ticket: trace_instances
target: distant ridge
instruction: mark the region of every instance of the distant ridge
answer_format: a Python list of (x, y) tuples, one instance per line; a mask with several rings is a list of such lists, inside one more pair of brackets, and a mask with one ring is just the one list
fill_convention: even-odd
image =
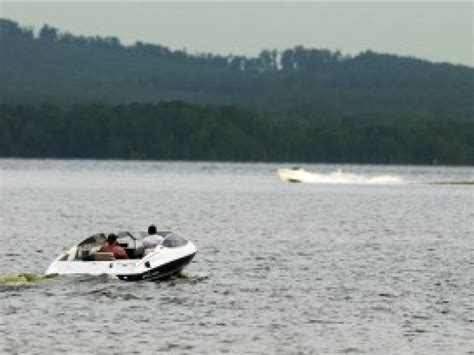
[(322, 49), (309, 49), (299, 46), (280, 52), (265, 49), (258, 57), (224, 56), (205, 54), (189, 54), (184, 51), (173, 51), (166, 47), (138, 42), (131, 46), (123, 46), (116, 37), (86, 37), (64, 33), (45, 24), (35, 36), (33, 29), (23, 28), (13, 21), (0, 18), (0, 103), (9, 104), (39, 103), (46, 102), (60, 105), (85, 102), (102, 102), (112, 104), (136, 102), (157, 102), (169, 100), (179, 100), (202, 104), (232, 104), (258, 110), (270, 118), (321, 121), (343, 117), (366, 117), (392, 119), (416, 113), (437, 120), (473, 121), (474, 117), (473, 95), (474, 89), (474, 68), (444, 63), (438, 64), (419, 59), (366, 51), (355, 56), (345, 56), (340, 53)]

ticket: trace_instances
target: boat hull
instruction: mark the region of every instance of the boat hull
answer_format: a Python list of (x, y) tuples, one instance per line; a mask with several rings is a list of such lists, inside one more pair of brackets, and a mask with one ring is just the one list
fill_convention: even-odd
[(127, 281), (158, 281), (167, 279), (177, 274), (182, 271), (185, 266), (192, 260), (195, 255), (196, 254), (192, 254), (157, 267), (151, 268), (147, 271), (139, 274), (135, 274), (117, 275), (120, 280)]
[(302, 175), (305, 175), (304, 174), (302, 170), (284, 169), (278, 169), (278, 174), (281, 180), (282, 180), (289, 183), (301, 183), (302, 181)]
[(141, 259), (125, 259), (105, 261), (64, 260), (64, 255), (57, 258), (49, 267), (45, 274), (55, 274), (62, 275), (71, 274), (94, 275), (101, 275), (105, 274), (117, 277), (121, 280), (128, 281), (136, 281), (147, 280), (154, 281), (168, 278), (180, 272), (194, 257), (197, 251), (193, 243), (189, 242), (181, 247), (170, 248), (159, 246), (153, 251), (149, 253)]

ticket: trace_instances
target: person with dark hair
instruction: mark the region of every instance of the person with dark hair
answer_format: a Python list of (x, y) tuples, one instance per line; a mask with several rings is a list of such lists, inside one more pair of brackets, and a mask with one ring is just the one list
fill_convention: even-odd
[(148, 234), (143, 240), (143, 244), (145, 249), (150, 249), (154, 248), (158, 245), (162, 244), (164, 239), (162, 236), (158, 234), (156, 226), (152, 225), (151, 224), (148, 228)]
[(100, 249), (99, 252), (109, 252), (113, 253), (114, 257), (117, 259), (128, 259), (128, 257), (125, 250), (117, 243), (118, 236), (115, 234), (109, 234), (107, 238), (107, 244), (103, 245)]

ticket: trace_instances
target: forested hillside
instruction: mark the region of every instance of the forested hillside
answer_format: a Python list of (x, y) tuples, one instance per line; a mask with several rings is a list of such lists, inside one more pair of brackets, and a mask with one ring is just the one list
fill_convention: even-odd
[(262, 51), (258, 57), (224, 56), (205, 54), (189, 54), (183, 51), (174, 51), (162, 46), (138, 42), (130, 46), (123, 46), (117, 38), (84, 37), (62, 32), (46, 25), (36, 34), (30, 29), (23, 28), (13, 21), (0, 19), (0, 102), (5, 104), (50, 103), (61, 105), (85, 102), (103, 102), (111, 105), (135, 102), (158, 102), (166, 100), (179, 100), (202, 104), (233, 104), (256, 110), (269, 119), (286, 119), (319, 122), (348, 117), (376, 117), (396, 119), (419, 114), (434, 120), (474, 121), (473, 93), (474, 89), (474, 69), (469, 67), (432, 63), (418, 59), (377, 53), (367, 51), (353, 57), (326, 50), (297, 47), (280, 52), (269, 50)]
[(66, 158), (267, 161), (294, 161), (348, 163), (474, 164), (474, 68), (432, 63), (418, 59), (366, 52), (353, 57), (326, 50), (297, 47), (280, 52), (265, 50), (256, 58), (187, 53), (140, 42), (124, 47), (117, 38), (86, 37), (63, 33), (45, 24), (37, 33), (10, 20), (0, 19), (0, 157), (41, 157)]
[(323, 122), (283, 121), (271, 121), (254, 112), (229, 106), (200, 106), (179, 102), (169, 102), (156, 104), (139, 103), (111, 106), (99, 104), (78, 105), (65, 108), (53, 105), (31, 106), (0, 106), (0, 157), (36, 157), (71, 158), (181, 160), (266, 161), (293, 161), (351, 163), (474, 164), (474, 122), (441, 121), (418, 115), (385, 120), (378, 117), (352, 117)]

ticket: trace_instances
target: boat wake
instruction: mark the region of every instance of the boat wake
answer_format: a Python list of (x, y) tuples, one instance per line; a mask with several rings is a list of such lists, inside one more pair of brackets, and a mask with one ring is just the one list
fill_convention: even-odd
[(32, 273), (19, 273), (21, 274), (0, 275), (0, 292), (7, 292), (12, 290), (21, 289), (25, 287), (29, 287), (40, 284), (44, 281), (52, 278), (57, 275), (48, 275)]
[(399, 185), (408, 183), (403, 178), (393, 175), (381, 175), (369, 176), (361, 174), (357, 174), (344, 172), (340, 169), (334, 172), (326, 174), (318, 173), (311, 173), (302, 169), (297, 169), (279, 169), (278, 173), (281, 179), (288, 182), (319, 184), (354, 184), (377, 185)]

